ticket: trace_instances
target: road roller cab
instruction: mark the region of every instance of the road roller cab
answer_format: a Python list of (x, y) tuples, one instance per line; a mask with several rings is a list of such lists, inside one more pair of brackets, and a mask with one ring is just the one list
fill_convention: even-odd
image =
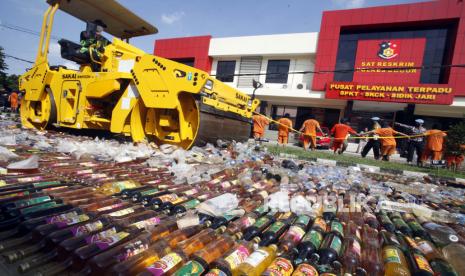
[[(188, 148), (195, 144), (201, 145), (218, 139), (241, 140), (248, 139), (250, 132), (250, 119), (259, 101), (217, 80), (204, 71), (160, 57), (149, 54), (129, 44), (129, 39), (137, 36), (155, 34), (157, 29), (113, 0), (92, 1), (88, 0), (47, 0), (50, 6), (44, 15), (38, 53), (34, 66), (20, 78), (20, 88), (24, 94), (21, 110), (21, 118), (23, 126), (30, 128), (44, 129), (52, 126), (79, 129), (100, 129), (131, 136), (134, 141), (153, 141), (159, 144), (169, 143)], [(105, 32), (113, 36), (112, 42), (95, 50), (95, 45), (89, 45), (89, 54), (83, 55), (80, 43), (63, 39), (59, 41), (62, 57), (76, 63), (80, 66), (79, 70), (70, 70), (63, 66), (49, 66), (47, 57), (54, 16), (58, 9), (63, 11), (89, 24), (97, 22), (105, 27)], [(89, 27), (81, 35), (80, 40), (89, 34)], [(94, 50), (98, 51), (98, 58), (92, 54)]]

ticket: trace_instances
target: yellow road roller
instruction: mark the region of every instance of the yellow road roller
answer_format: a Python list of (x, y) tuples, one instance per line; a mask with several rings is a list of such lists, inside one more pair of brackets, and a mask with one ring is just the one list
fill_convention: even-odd
[[(171, 60), (149, 54), (129, 44), (129, 38), (158, 33), (156, 28), (127, 9), (114, 0), (47, 0), (49, 7), (44, 14), (37, 57), (32, 68), (19, 78), (20, 89), (24, 94), (20, 109), (22, 125), (27, 128), (45, 129), (52, 126), (62, 128), (106, 130), (132, 137), (135, 142), (152, 141), (158, 144), (173, 144), (187, 149), (194, 145), (201, 145), (221, 139), (241, 141), (249, 138), (252, 113), (259, 104), (258, 100), (221, 82), (203, 71)], [(91, 44), (86, 54), (82, 53), (82, 44), (63, 39), (59, 41), (62, 57), (79, 64), (79, 70), (68, 69), (64, 66), (52, 66), (48, 64), (48, 52), (54, 16), (58, 9), (87, 23), (87, 29), (80, 34), (82, 38), (91, 35), (97, 25), (103, 25), (106, 33), (115, 37), (103, 47), (95, 50)]]

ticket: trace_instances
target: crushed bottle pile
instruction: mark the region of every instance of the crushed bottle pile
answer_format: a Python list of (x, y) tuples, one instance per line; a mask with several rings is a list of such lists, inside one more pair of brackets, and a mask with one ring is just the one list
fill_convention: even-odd
[(465, 264), (461, 259), (465, 253), (465, 189), (455, 185), (450, 186), (433, 179), (376, 173), (356, 167), (338, 167), (272, 156), (262, 147), (253, 142), (241, 143), (218, 141), (216, 146), (195, 147), (188, 151), (169, 145), (138, 144), (76, 136), (55, 131), (43, 132), (21, 129), (14, 120), (3, 118), (0, 122), (0, 262), (5, 275), (286, 275), (465, 275)]

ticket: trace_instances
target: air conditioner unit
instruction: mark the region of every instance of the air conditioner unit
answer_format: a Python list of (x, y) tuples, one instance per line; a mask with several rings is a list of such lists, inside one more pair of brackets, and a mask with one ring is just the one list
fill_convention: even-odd
[(303, 83), (298, 83), (296, 87), (298, 89), (303, 89), (305, 86), (305, 84)]

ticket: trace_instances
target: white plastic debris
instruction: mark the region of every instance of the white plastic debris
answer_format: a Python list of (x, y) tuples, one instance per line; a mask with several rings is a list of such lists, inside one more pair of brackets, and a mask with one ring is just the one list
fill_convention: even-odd
[(304, 196), (300, 195), (293, 197), (290, 202), (290, 210), (298, 215), (306, 214), (310, 214), (312, 212), (312, 208), (311, 203), (307, 200), (306, 200)]
[(16, 137), (13, 135), (10, 135), (6, 136), (0, 136), (0, 145), (14, 145), (18, 144), (16, 142)]
[(226, 193), (219, 196), (205, 201), (200, 204), (197, 207), (198, 212), (213, 216), (220, 216), (226, 214), (231, 211), (237, 209), (239, 201), (235, 195), (230, 193)]
[(0, 161), (5, 162), (9, 161), (11, 159), (18, 158), (18, 155), (17, 155), (9, 150), (9, 149), (0, 146)]
[(272, 210), (282, 212), (289, 212), (290, 210), (290, 203), (289, 196), (287, 191), (281, 191), (270, 195), (267, 199), (265, 203), (265, 207), (269, 208)]
[(8, 170), (30, 170), (37, 169), (39, 166), (39, 162), (38, 164), (39, 158), (40, 157), (36, 155), (32, 155), (32, 156), (25, 160), (20, 161), (9, 164), (7, 167)]

